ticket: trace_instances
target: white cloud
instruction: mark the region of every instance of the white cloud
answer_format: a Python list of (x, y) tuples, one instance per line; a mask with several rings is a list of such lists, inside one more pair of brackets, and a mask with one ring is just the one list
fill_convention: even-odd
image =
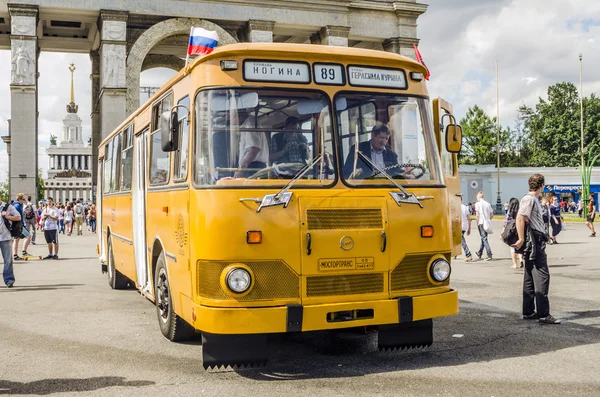
[[(582, 51), (584, 59), (584, 96), (600, 90), (600, 69), (593, 66), (600, 63), (600, 53), (595, 47), (595, 39), (600, 33), (600, 25), (583, 22), (595, 14), (600, 20), (600, 2), (593, 0), (502, 0), (458, 1), (430, 0), (428, 10), (419, 20), (420, 50), (431, 72), (430, 92), (433, 97), (441, 96), (453, 103), (458, 117), (463, 117), (468, 107), (477, 104), (495, 117), (496, 103), (495, 60), (499, 61), (499, 80), (501, 123), (513, 126), (518, 107), (524, 103), (530, 106), (536, 105), (539, 96), (545, 97), (548, 86), (563, 81), (570, 81), (579, 86), (579, 63), (578, 54)], [(473, 87), (480, 87), (479, 93)]]

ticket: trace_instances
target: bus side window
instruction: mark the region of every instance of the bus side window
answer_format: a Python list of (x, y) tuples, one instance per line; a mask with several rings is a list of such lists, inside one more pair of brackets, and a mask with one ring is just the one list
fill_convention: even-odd
[(187, 179), (188, 171), (189, 138), (189, 116), (188, 111), (190, 111), (190, 99), (188, 95), (179, 101), (177, 105), (181, 105), (177, 110), (179, 122), (179, 147), (174, 156), (174, 173), (173, 177), (174, 181), (184, 181)]
[(131, 189), (132, 175), (132, 167), (133, 145), (133, 131), (134, 127), (131, 123), (123, 132), (122, 154), (121, 159), (121, 191), (127, 191)]
[(150, 158), (149, 181), (149, 185), (160, 185), (168, 183), (169, 179), (170, 165), (170, 152), (163, 152), (161, 144), (160, 125), (161, 119), (160, 114), (166, 111), (170, 111), (172, 106), (172, 93), (170, 93), (153, 106), (153, 130), (150, 136)]
[(112, 158), (112, 141), (109, 141), (105, 146), (104, 169), (103, 193), (110, 193), (111, 178)]
[(120, 158), (121, 160), (120, 152), (121, 148), (122, 132), (113, 138), (113, 149), (112, 160), (111, 181), (111, 185), (110, 192), (118, 192), (120, 189)]

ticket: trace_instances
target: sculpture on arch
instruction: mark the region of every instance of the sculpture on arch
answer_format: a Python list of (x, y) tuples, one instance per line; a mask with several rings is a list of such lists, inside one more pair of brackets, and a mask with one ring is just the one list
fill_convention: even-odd
[(14, 53), (13, 53), (11, 69), (12, 73), (12, 84), (23, 84), (34, 85), (35, 59), (33, 55), (27, 46), (27, 42), (14, 43)]

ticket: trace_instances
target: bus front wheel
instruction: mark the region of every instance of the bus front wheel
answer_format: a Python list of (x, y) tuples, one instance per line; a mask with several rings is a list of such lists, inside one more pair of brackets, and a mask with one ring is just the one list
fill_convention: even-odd
[(116, 269), (115, 265), (111, 239), (109, 237), (107, 245), (108, 251), (108, 266), (107, 264), (108, 282), (112, 289), (125, 289), (128, 284), (128, 279), (119, 272)]
[(193, 338), (195, 329), (175, 313), (173, 307), (169, 279), (164, 255), (160, 255), (158, 259), (155, 274), (155, 300), (157, 311), (159, 326), (163, 335), (171, 341), (185, 341)]

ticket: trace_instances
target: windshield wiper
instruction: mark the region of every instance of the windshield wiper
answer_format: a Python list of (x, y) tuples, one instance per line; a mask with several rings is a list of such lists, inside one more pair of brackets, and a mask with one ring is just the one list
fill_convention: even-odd
[(263, 197), (262, 200), (257, 198), (244, 198), (239, 201), (250, 201), (261, 202), (256, 212), (259, 212), (264, 207), (280, 205), (287, 207), (294, 192), (288, 192), (296, 183), (299, 180), (318, 162), (322, 162), (325, 153), (323, 153), (318, 155), (309, 162), (297, 172), (293, 177), (281, 190), (274, 194), (268, 194)]
[[(360, 156), (371, 166), (378, 172), (376, 173), (384, 176), (398, 188), (401, 192), (390, 192), (390, 194), (399, 207), (403, 203), (412, 204), (416, 204), (423, 208), (423, 206), (419, 200), (419, 198), (413, 194), (407, 191), (403, 186), (398, 183), (386, 172), (384, 168), (381, 168), (375, 164), (372, 160), (361, 151), (358, 151), (359, 156)], [(423, 198), (421, 199), (432, 198), (428, 196)]]

